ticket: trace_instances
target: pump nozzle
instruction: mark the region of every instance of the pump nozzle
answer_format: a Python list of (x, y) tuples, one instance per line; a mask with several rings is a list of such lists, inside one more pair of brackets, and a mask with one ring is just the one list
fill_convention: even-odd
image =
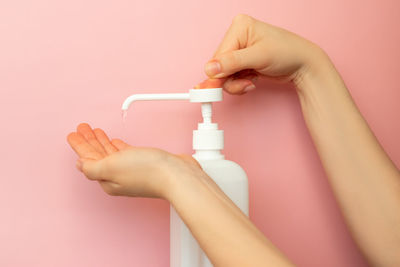
[(127, 110), (132, 103), (136, 101), (142, 100), (146, 101), (153, 100), (189, 100), (189, 93), (171, 93), (167, 94), (134, 94), (130, 96), (124, 101), (122, 106), (122, 110)]
[(220, 101), (222, 100), (222, 88), (212, 88), (208, 89), (190, 89), (188, 93), (178, 93), (156, 94), (135, 94), (130, 96), (123, 102), (122, 106), (122, 110), (127, 110), (132, 103), (140, 100), (144, 101), (153, 100), (188, 100), (191, 102), (197, 102), (204, 103)]

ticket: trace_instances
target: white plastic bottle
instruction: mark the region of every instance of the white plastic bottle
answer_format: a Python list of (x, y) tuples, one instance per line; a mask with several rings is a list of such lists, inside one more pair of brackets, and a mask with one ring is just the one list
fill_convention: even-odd
[[(200, 164), (205, 172), (209, 175), (229, 198), (248, 216), (248, 182), (246, 174), (242, 168), (234, 162), (227, 160), (221, 152), (224, 146), (224, 136), (223, 131), (218, 129), (218, 125), (212, 122), (212, 102), (222, 101), (222, 88), (214, 88), (210, 89), (190, 89), (189, 93), (177, 94), (138, 94), (127, 97), (121, 109), (126, 110), (133, 101), (142, 100), (178, 100), (187, 99), (193, 102), (197, 102), (202, 103), (201, 109), (202, 109), (203, 122), (198, 124), (198, 129), (193, 131), (193, 148), (195, 152), (193, 156)], [(180, 218), (172, 206), (170, 208), (170, 267), (212, 267), (211, 263), (196, 241), (189, 230)]]

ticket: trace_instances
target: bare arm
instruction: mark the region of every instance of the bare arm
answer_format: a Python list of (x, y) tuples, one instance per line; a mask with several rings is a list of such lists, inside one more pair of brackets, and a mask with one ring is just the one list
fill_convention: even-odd
[(373, 266), (400, 266), (400, 176), (398, 170), (384, 151), (358, 110), (341, 78), (330, 61), (325, 55), (323, 54), (302, 73), (296, 83), (304, 117), (347, 223), (357, 243)]
[(205, 70), (210, 78), (197, 86), (200, 87), (214, 87), (219, 84), (223, 85), (225, 90), (232, 94), (242, 94), (256, 88), (253, 79), (254, 75), (261, 76), (280, 81), (295, 82), (304, 117), (345, 218), (357, 243), (370, 262), (375, 266), (400, 266), (400, 174), (382, 148), (358, 110), (340, 76), (326, 54), (316, 45), (290, 32), (262, 22), (245, 15), (239, 15), (235, 19), (214, 56), (206, 65)]
[(192, 168), (181, 172), (173, 176), (176, 182), (172, 189), (168, 195), (169, 200), (210, 259), (214, 266), (230, 266), (234, 267), (251, 266), (273, 266), (280, 267), (292, 265), (285, 257), (253, 224), (248, 218), (220, 189), (204, 172), (198, 170), (198, 168)]

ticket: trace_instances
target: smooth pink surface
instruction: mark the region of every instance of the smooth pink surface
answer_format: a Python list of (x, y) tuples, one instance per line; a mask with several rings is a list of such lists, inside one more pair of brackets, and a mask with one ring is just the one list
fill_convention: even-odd
[[(246, 13), (304, 36), (319, 44), (329, 53), (374, 132), (396, 164), (400, 166), (399, 81), (400, 40), (399, 19), (400, 1), (303, 0), (195, 1), (127, 1), (53, 1), (49, 0), (15, 1), (0, 2), (0, 116), (1, 120), (0, 245), (0, 266), (169, 266), (169, 203), (159, 200), (110, 197), (95, 183), (85, 179), (74, 167), (76, 157), (67, 144), (65, 137), (80, 122), (87, 122), (96, 127), (102, 127), (113, 137), (126, 137), (127, 141), (135, 145), (159, 147), (177, 153), (191, 153), (191, 132), (201, 117), (198, 105), (181, 102), (141, 103), (129, 111), (126, 129), (122, 128), (120, 106), (125, 97), (133, 93), (156, 92), (184, 92), (205, 78), (202, 65), (210, 58), (236, 13)], [(367, 266), (350, 237), (332, 194), (302, 117), (296, 94), (290, 87), (260, 83), (258, 90), (241, 97), (226, 96), (223, 103), (215, 105), (215, 119), (225, 131), (226, 157), (237, 162), (248, 172), (250, 187), (250, 215), (255, 224), (299, 266)]]

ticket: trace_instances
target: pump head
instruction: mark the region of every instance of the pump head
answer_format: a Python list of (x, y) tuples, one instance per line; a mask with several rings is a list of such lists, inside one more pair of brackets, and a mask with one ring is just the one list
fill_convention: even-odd
[(212, 102), (222, 101), (223, 98), (222, 93), (222, 88), (212, 88), (208, 89), (190, 89), (188, 93), (177, 93), (155, 94), (135, 94), (128, 97), (122, 104), (122, 110), (126, 111), (133, 102), (138, 101), (161, 100), (188, 100), (191, 102), (201, 103), (203, 122), (198, 124), (198, 129), (193, 131), (193, 149), (197, 151), (206, 150), (219, 150), (223, 149), (224, 139), (222, 130), (218, 130), (218, 126), (217, 123), (212, 123)]

